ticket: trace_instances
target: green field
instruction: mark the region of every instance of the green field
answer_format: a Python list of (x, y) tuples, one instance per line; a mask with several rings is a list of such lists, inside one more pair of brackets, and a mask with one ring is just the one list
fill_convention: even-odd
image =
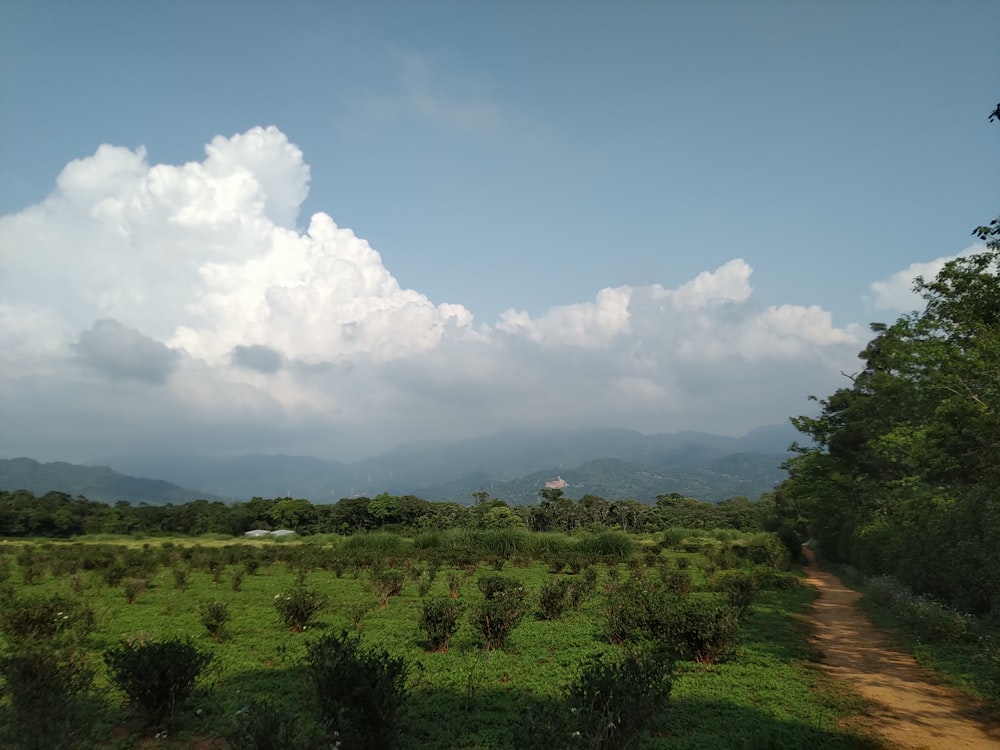
[[(731, 533), (705, 538), (631, 539), (632, 551), (605, 547), (591, 538), (525, 533), (478, 535), (444, 532), (410, 539), (377, 534), (348, 538), (329, 537), (306, 542), (155, 540), (143, 542), (5, 542), (0, 549), (7, 608), (56, 594), (87, 604), (96, 615), (96, 627), (76, 648), (94, 671), (93, 689), (75, 703), (69, 746), (128, 747), (164, 746), (185, 747), (212, 740), (221, 748), (241, 717), (261, 699), (269, 699), (293, 727), (303, 747), (335, 746), (319, 723), (305, 665), (306, 644), (332, 632), (360, 633), (361, 644), (382, 649), (407, 663), (407, 698), (398, 717), (400, 749), (521, 748), (530, 740), (525, 731), (559, 711), (564, 690), (593, 656), (612, 660), (641, 644), (631, 637), (616, 645), (608, 638), (608, 614), (615, 591), (639, 581), (649, 591), (662, 591), (670, 580), (682, 596), (722, 597), (722, 583), (724, 570), (744, 570), (759, 587), (742, 620), (738, 647), (717, 664), (676, 661), (669, 701), (648, 727), (637, 747), (700, 750), (715, 748), (876, 747), (872, 739), (857, 734), (843, 720), (860, 712), (860, 704), (831, 685), (812, 662), (804, 616), (814, 595), (794, 574), (751, 560), (753, 541)], [(100, 653), (123, 642), (155, 642), (175, 636), (187, 637), (213, 657), (189, 701), (167, 728), (145, 726), (109, 679)], [(468, 616), (483, 598), (476, 580), (497, 571), (516, 580), (526, 593), (527, 612), (502, 650), (484, 650)], [(456, 582), (463, 613), (447, 652), (429, 652), (420, 619), (425, 597), (451, 598)], [(282, 625), (274, 600), (301, 585), (326, 597), (326, 605), (302, 633)], [(539, 617), (539, 592), (548, 581), (585, 581), (589, 577), (594, 585), (554, 621)], [(224, 602), (231, 616), (220, 640), (212, 639), (200, 620), (199, 605), (210, 600)], [(381, 607), (377, 581), (394, 570), (406, 583)], [(565, 747), (606, 747), (577, 737), (566, 736)], [(6, 737), (7, 744), (31, 746), (23, 733)], [(9, 697), (0, 707), (10, 722), (14, 719)], [(6, 653), (17, 647), (8, 639)]]

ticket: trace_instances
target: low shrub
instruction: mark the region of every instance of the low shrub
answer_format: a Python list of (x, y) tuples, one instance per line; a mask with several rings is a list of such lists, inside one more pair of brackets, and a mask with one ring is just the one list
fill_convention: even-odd
[(201, 602), (198, 609), (200, 622), (206, 629), (209, 635), (217, 642), (222, 642), (226, 625), (231, 617), (228, 606), (224, 601), (214, 600)]
[(74, 720), (74, 708), (78, 699), (90, 691), (93, 679), (93, 672), (75, 649), (36, 649), (4, 654), (0, 659), (0, 674), (5, 684), (4, 692), (9, 702), (9, 719), (7, 729), (11, 732), (10, 742), (0, 734), (0, 745), (35, 749), (70, 748), (77, 747), (78, 735), (86, 730), (86, 715), (79, 716), (82, 721)]
[(593, 750), (622, 750), (635, 747), (657, 718), (667, 707), (672, 686), (673, 658), (661, 648), (645, 652), (632, 652), (621, 658), (595, 657), (587, 662), (578, 678), (565, 689), (559, 705), (537, 716), (531, 716), (522, 725), (518, 738), (518, 746), (539, 750), (562, 750), (566, 748), (587, 748)]
[(172, 570), (172, 574), (174, 581), (174, 588), (180, 590), (185, 590), (188, 585), (188, 580), (189, 572), (187, 568), (179, 567), (174, 567)]
[(139, 594), (145, 591), (148, 587), (149, 581), (143, 578), (128, 578), (122, 584), (122, 591), (129, 605), (134, 604)]
[(360, 599), (352, 603), (348, 608), (348, 614), (351, 622), (357, 634), (361, 633), (366, 615), (374, 608), (375, 604), (371, 599)]
[(372, 584), (379, 599), (380, 607), (386, 607), (390, 598), (401, 594), (406, 582), (406, 575), (404, 571), (400, 570), (384, 570), (373, 573), (372, 580)]
[(940, 643), (960, 643), (968, 639), (971, 633), (972, 618), (950, 609), (926, 597), (915, 595), (893, 578), (888, 576), (879, 576), (869, 580), (866, 587), (866, 593), (873, 603), (888, 610), (899, 625), (921, 640)]
[(752, 571), (741, 569), (731, 569), (717, 572), (710, 580), (712, 588), (723, 595), (728, 604), (738, 610), (742, 618), (747, 611), (755, 596), (757, 589), (757, 578)]
[(337, 746), (354, 750), (389, 750), (397, 745), (399, 733), (399, 715), (406, 699), (407, 664), (403, 659), (393, 657), (383, 650), (362, 648), (358, 639), (345, 633), (331, 633), (307, 645), (306, 663), (307, 677), (317, 703), (322, 724)]
[(564, 578), (557, 578), (546, 582), (542, 586), (539, 593), (539, 612), (542, 618), (548, 620), (558, 620), (567, 606), (567, 597), (571, 582)]
[(287, 707), (278, 706), (266, 699), (253, 701), (237, 710), (232, 729), (225, 735), (230, 750), (299, 750), (319, 746), (303, 735), (293, 714)]
[(677, 601), (676, 607), (668, 618), (666, 632), (669, 644), (685, 657), (702, 664), (713, 664), (730, 657), (739, 645), (741, 622), (740, 611), (716, 594), (703, 594), (695, 593)]
[(289, 591), (275, 595), (274, 605), (285, 628), (297, 632), (304, 631), (326, 604), (327, 599), (324, 595), (300, 585)]
[(189, 698), (202, 671), (212, 661), (212, 656), (194, 646), (188, 639), (174, 638), (159, 642), (133, 643), (125, 642), (104, 652), (104, 659), (111, 682), (124, 692), (130, 704), (135, 707), (148, 726), (160, 726), (170, 723)]
[(419, 625), (427, 636), (428, 650), (436, 652), (443, 652), (448, 650), (451, 638), (458, 628), (458, 622), (462, 609), (460, 604), (449, 597), (435, 597), (424, 601)]
[(488, 574), (481, 577), (477, 582), (485, 598), (471, 612), (471, 624), (480, 636), (482, 646), (488, 650), (503, 649), (512, 631), (520, 622), (526, 611), (524, 587), (516, 579), (498, 574)]
[(0, 631), (18, 651), (37, 647), (48, 648), (68, 642), (78, 642), (92, 632), (96, 626), (94, 610), (89, 606), (73, 599), (58, 595), (46, 596), (29, 595), (11, 597), (0, 606)]

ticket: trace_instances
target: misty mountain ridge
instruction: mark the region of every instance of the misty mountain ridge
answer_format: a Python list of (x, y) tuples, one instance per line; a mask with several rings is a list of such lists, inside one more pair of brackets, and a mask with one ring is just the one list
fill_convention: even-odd
[(422, 441), (403, 444), (376, 456), (350, 462), (286, 455), (252, 455), (229, 457), (178, 454), (103, 458), (100, 462), (126, 474), (152, 477), (228, 498), (294, 496), (317, 502), (333, 502), (342, 497), (385, 493), (415, 495), (431, 500), (470, 502), (472, 491), (484, 490), (511, 503), (534, 502), (543, 483), (559, 473), (569, 484), (564, 493), (575, 500), (590, 492), (612, 500), (629, 498), (651, 503), (658, 494), (675, 492), (713, 502), (737, 494), (753, 498), (771, 489), (786, 476), (780, 465), (788, 456), (787, 448), (799, 435), (790, 424), (760, 427), (739, 438), (691, 431), (649, 435), (625, 429), (513, 430), (461, 441)]
[(62, 492), (75, 496), (83, 496), (91, 500), (112, 504), (124, 500), (133, 504), (146, 503), (151, 505), (182, 504), (200, 499), (220, 501), (224, 498), (202, 492), (186, 489), (170, 482), (159, 479), (151, 479), (121, 474), (106, 466), (85, 466), (62, 462), (42, 463), (29, 458), (0, 459), (0, 490), (27, 490), (36, 495), (42, 495), (51, 491)]

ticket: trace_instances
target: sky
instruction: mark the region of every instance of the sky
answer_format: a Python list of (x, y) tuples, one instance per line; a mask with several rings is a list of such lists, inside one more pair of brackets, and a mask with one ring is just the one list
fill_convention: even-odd
[(809, 400), (848, 383), (873, 321), (890, 321), (921, 304), (909, 291), (915, 274), (932, 275), (949, 257), (977, 250), (970, 230), (998, 215), (1000, 128), (986, 119), (1000, 97), (1000, 4), (993, 2), (701, 2), (504, 0), (412, 2), (5, 0), (0, 13), (0, 456), (75, 461), (118, 455), (168, 453), (289, 453), (350, 460), (412, 440), (459, 439), (507, 429), (624, 427), (648, 433), (696, 430), (735, 435), (815, 409)]

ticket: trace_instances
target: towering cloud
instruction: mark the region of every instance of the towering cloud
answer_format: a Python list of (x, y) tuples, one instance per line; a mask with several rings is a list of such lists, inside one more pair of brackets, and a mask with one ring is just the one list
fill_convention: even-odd
[[(763, 307), (754, 301), (749, 263), (736, 258), (671, 290), (658, 284), (600, 289), (592, 300), (554, 308), (536, 317), (511, 308), (495, 322), (475, 322), (469, 309), (402, 288), (372, 246), (322, 212), (298, 229), (299, 209), (308, 192), (309, 170), (299, 149), (274, 127), (213, 139), (202, 162), (149, 165), (145, 153), (107, 145), (65, 167), (46, 201), (0, 219), (0, 398), (10, 405), (0, 453), (29, 452), (39, 457), (87, 458), (94, 453), (93, 436), (103, 441), (100, 452), (177, 448), (217, 451), (284, 450), (330, 455), (391, 445), (401, 439), (477, 433), (517, 424), (613, 424), (654, 431), (693, 428), (737, 432), (802, 411), (807, 394), (829, 392), (862, 344), (857, 328), (838, 328), (819, 307)], [(83, 420), (91, 426), (85, 437), (76, 426)]]

